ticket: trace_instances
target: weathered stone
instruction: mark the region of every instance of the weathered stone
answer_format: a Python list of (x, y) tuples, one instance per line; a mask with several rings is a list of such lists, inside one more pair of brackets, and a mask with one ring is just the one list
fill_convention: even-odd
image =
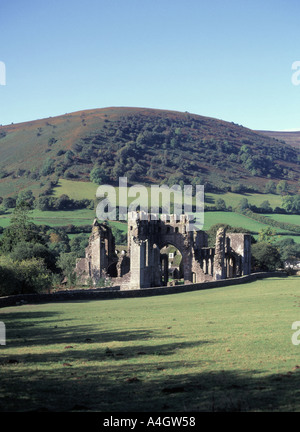
[(137, 289), (167, 285), (168, 281), (168, 256), (160, 253), (161, 249), (168, 245), (172, 245), (177, 248), (182, 256), (182, 262), (179, 274), (182, 272), (185, 284), (204, 282), (208, 282), (250, 274), (251, 266), (251, 237), (247, 234), (233, 233), (227, 234), (222, 228), (217, 231), (215, 248), (209, 248), (207, 244), (207, 234), (203, 231), (189, 230), (189, 218), (185, 215), (175, 216), (162, 215), (153, 219), (150, 214), (142, 212), (130, 212), (128, 216), (128, 252), (116, 255), (114, 238), (108, 225), (98, 223), (95, 219), (85, 257), (77, 261), (76, 271), (84, 283), (91, 279), (96, 286), (101, 277), (107, 275), (113, 278), (112, 282), (121, 286), (121, 290)]
[(101, 224), (95, 219), (92, 226), (92, 232), (89, 239), (89, 243), (85, 251), (85, 258), (78, 259), (75, 270), (80, 281), (84, 284), (90, 284), (91, 281), (95, 286), (99, 281), (99, 280), (107, 275), (110, 266), (117, 262), (117, 257), (115, 251), (115, 239), (109, 226), (105, 224)]

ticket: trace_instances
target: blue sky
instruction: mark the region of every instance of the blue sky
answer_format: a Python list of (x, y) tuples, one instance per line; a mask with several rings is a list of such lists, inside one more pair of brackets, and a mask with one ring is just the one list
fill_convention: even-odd
[(253, 129), (286, 130), (300, 130), (300, 87), (292, 84), (292, 63), (300, 60), (300, 2), (296, 0), (211, 0), (207, 1), (195, 0), (50, 0), (0, 0), (0, 60), (6, 64), (6, 86), (0, 85), (0, 125), (49, 117), (79, 110), (115, 106), (146, 107), (184, 111), (234, 122)]

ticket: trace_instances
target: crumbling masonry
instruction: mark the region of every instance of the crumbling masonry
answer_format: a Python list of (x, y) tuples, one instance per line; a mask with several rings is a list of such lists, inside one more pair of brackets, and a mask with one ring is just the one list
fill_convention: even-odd
[(93, 225), (88, 247), (86, 249), (85, 258), (77, 259), (76, 272), (82, 283), (97, 285), (101, 278), (110, 277), (113, 284), (123, 289), (137, 289), (160, 286), (166, 286), (168, 282), (168, 255), (160, 252), (163, 247), (171, 245), (178, 249), (182, 257), (180, 269), (180, 274), (185, 284), (210, 281), (236, 277), (249, 274), (251, 270), (251, 235), (241, 233), (226, 233), (222, 227), (217, 231), (215, 248), (208, 247), (208, 236), (204, 231), (190, 230), (188, 216), (162, 215), (153, 219), (150, 214), (131, 212), (128, 216), (128, 251), (119, 253), (115, 249), (115, 242), (110, 227), (105, 223), (100, 223), (95, 219)]

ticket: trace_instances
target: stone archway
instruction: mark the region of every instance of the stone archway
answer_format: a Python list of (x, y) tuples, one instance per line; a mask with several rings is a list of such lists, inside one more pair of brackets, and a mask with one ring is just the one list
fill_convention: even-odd
[[(166, 245), (172, 245), (179, 250), (182, 256), (182, 265), (184, 280), (185, 283), (192, 283), (192, 268), (194, 257), (194, 247), (200, 247), (203, 242), (202, 233), (189, 230), (189, 221), (186, 215), (182, 215), (178, 220), (174, 214), (168, 220), (166, 215), (162, 215), (160, 219), (151, 219), (150, 214), (146, 220), (135, 214), (134, 217), (128, 219), (128, 242), (130, 257), (131, 289), (159, 286), (161, 285), (161, 269), (160, 250)], [(164, 281), (168, 278), (164, 275)]]
[(164, 243), (166, 244), (161, 243), (160, 250), (160, 255), (162, 270), (161, 268), (162, 278), (162, 284), (166, 286), (169, 281), (169, 278), (174, 281), (184, 278), (183, 269), (183, 254), (180, 250), (175, 244), (169, 243)]
[(107, 271), (108, 276), (112, 277), (116, 277), (118, 276), (117, 263), (118, 262), (114, 262), (112, 263), (108, 266)]

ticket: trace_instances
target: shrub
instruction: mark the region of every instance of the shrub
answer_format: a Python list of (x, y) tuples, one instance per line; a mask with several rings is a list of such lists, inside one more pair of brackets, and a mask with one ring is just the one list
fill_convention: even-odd
[(49, 159), (46, 159), (41, 169), (40, 173), (42, 176), (46, 176), (51, 174), (54, 172), (55, 166), (54, 168), (55, 161), (53, 159), (47, 158)]
[(53, 271), (55, 270), (55, 254), (46, 246), (42, 244), (36, 243), (21, 242), (16, 245), (10, 255), (14, 262), (18, 262), (28, 260), (30, 260), (34, 258), (39, 259), (43, 261), (47, 268)]
[(71, 252), (72, 253), (61, 253), (59, 259), (57, 260), (57, 264), (60, 269), (61, 269), (62, 273), (67, 279), (68, 286), (72, 286), (72, 285), (76, 284), (76, 275), (75, 271), (76, 259), (76, 254)]
[(29, 293), (36, 293), (50, 289), (51, 285), (51, 274), (45, 265), (43, 260), (34, 258), (28, 260), (16, 261), (9, 257), (3, 256), (0, 259), (0, 295), (22, 294)]
[(259, 242), (252, 245), (252, 267), (254, 271), (271, 271), (275, 270), (283, 265), (281, 261), (280, 253), (277, 247), (269, 243), (265, 242)]

